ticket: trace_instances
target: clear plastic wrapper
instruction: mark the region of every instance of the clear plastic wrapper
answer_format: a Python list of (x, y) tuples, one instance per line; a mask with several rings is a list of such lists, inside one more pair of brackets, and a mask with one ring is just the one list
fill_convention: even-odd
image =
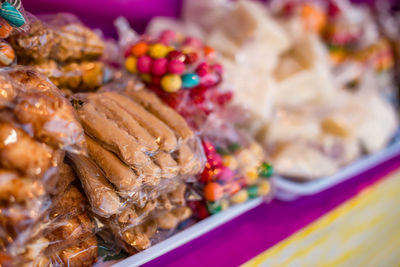
[[(140, 203), (154, 197), (175, 181), (183, 181), (202, 170), (204, 162), (202, 149), (194, 134), (179, 114), (164, 104), (152, 93), (141, 89), (122, 93), (107, 91), (91, 94), (82, 94), (74, 96), (73, 101), (87, 135), (88, 152), (90, 159), (86, 160), (72, 158), (78, 172), (90, 199), (90, 195), (106, 196), (97, 192), (110, 192), (113, 200), (108, 212), (99, 212), (101, 216), (108, 217), (119, 212), (122, 205), (119, 201), (118, 196), (125, 199), (122, 203), (126, 201), (141, 205)], [(92, 206), (100, 208), (102, 201), (93, 199)], [(85, 167), (88, 171), (80, 173)], [(154, 104), (157, 110), (151, 108)], [(145, 99), (150, 102), (143, 103)], [(144, 99), (140, 98), (145, 95)]]
[(68, 165), (64, 164), (60, 166), (60, 179), (65, 184), (57, 189), (61, 190), (52, 199), (53, 203), (48, 213), (39, 226), (34, 237), (30, 239), (23, 254), (15, 264), (29, 263), (35, 266), (91, 266), (96, 262), (98, 257), (97, 249), (97, 239), (94, 235), (96, 231), (95, 225), (87, 212), (88, 208), (87, 200), (77, 188), (70, 183), (75, 179), (75, 175), (72, 170)]
[(31, 65), (47, 76), (57, 86), (62, 89), (67, 89), (73, 91), (92, 91), (97, 89), (112, 78), (112, 70), (108, 65), (100, 60), (106, 50), (106, 45), (104, 40), (93, 31), (86, 27), (72, 14), (61, 14), (42, 16), (39, 20), (30, 15), (31, 23), (29, 31), (14, 35), (9, 38), (11, 45), (15, 50), (18, 57), (18, 64)]
[(80, 155), (68, 153), (67, 158), (79, 178), (90, 204), (91, 210), (99, 228), (101, 236), (111, 244), (115, 242), (128, 253), (134, 253), (149, 247), (158, 229), (173, 229), (178, 223), (191, 216), (191, 210), (185, 206), (185, 181), (193, 180), (193, 176), (201, 172), (205, 162), (204, 152), (199, 140), (183, 118), (177, 112), (166, 105), (153, 93), (143, 88), (136, 81), (129, 79), (122, 79), (120, 83), (111, 84), (96, 93), (80, 93), (72, 96), (72, 101), (85, 131), (88, 155)]
[[(194, 26), (196, 36), (200, 36), (219, 53), (214, 54), (224, 67), (223, 81), (218, 86), (231, 88), (237, 97), (232, 98), (244, 103), (245, 108), (239, 115), (243, 120), (238, 123), (250, 131), (266, 150), (278, 174), (299, 180), (315, 179), (333, 174), (365, 153), (372, 153), (384, 148), (390, 141), (398, 126), (398, 118), (392, 104), (397, 102), (393, 77), (393, 51), (386, 37), (379, 32), (376, 21), (366, 5), (354, 5), (347, 1), (332, 1), (325, 3), (318, 1), (270, 1), (266, 4), (243, 0), (239, 1), (206, 1), (200, 2), (186, 1), (183, 11), (184, 23), (166, 18), (156, 18), (149, 24), (148, 32), (162, 36), (149, 41), (150, 48), (153, 41), (167, 44), (164, 39), (169, 35), (168, 26), (177, 32), (178, 39), (182, 38), (180, 33), (190, 34)], [(127, 71), (139, 73), (146, 85), (153, 89), (169, 104), (191, 120), (200, 118), (201, 124), (215, 106), (211, 99), (218, 95), (203, 84), (202, 70), (196, 68), (194, 72), (200, 76), (200, 86), (187, 90), (180, 90), (174, 93), (166, 92), (154, 84), (158, 81), (143, 74), (138, 61), (136, 70), (130, 66), (131, 60), (127, 57)], [(185, 53), (193, 43), (184, 38), (181, 50)], [(198, 62), (205, 61), (211, 65), (212, 59), (203, 60), (201, 49), (194, 49), (200, 56)], [(195, 64), (188, 64), (184, 74), (192, 71)], [(135, 50), (132, 46), (129, 56), (134, 56)], [(197, 111), (206, 110), (205, 114)]]
[[(180, 223), (189, 218), (192, 214), (191, 209), (186, 206), (185, 196), (186, 190), (186, 185), (181, 183), (170, 189), (169, 193), (162, 193), (158, 198), (149, 201), (142, 207), (131, 205), (127, 206), (119, 215), (114, 216), (109, 219), (98, 218), (103, 224), (103, 228), (99, 235), (113, 243), (115, 242), (129, 254), (134, 254), (145, 249), (154, 244), (168, 237)], [(106, 234), (110, 231), (112, 232), (112, 236)], [(168, 190), (163, 191), (168, 192)]]
[[(164, 121), (173, 118), (160, 105), (160, 101), (153, 94), (147, 93), (151, 90), (156, 94), (166, 103), (184, 117), (188, 125), (197, 132), (206, 155), (206, 164), (202, 173), (197, 175), (195, 180), (190, 181), (188, 185), (193, 189), (202, 201), (192, 201), (188, 203), (200, 218), (216, 213), (234, 204), (239, 204), (251, 198), (268, 196), (271, 190), (271, 185), (269, 179), (273, 174), (272, 166), (265, 162), (267, 158), (261, 146), (252, 138), (237, 128), (235, 124), (239, 121), (242, 114), (232, 105), (233, 93), (225, 89), (227, 84), (223, 81), (224, 73), (223, 66), (219, 63), (217, 54), (213, 47), (209, 46), (196, 37), (182, 35), (170, 29), (166, 29), (157, 35), (137, 37), (126, 50), (126, 57), (125, 66), (127, 71), (137, 75), (149, 90), (136, 91), (127, 89), (125, 93), (144, 105), (149, 111), (162, 117)], [(183, 137), (189, 135), (178, 125), (179, 121), (175, 119), (176, 126), (169, 122), (169, 127), (179, 130), (179, 135)], [(148, 72), (147, 63), (152, 67)]]
[[(68, 101), (63, 97), (59, 91), (46, 77), (27, 67), (15, 67), (0, 69), (1, 90), (0, 121), (0, 165), (2, 180), (0, 187), (1, 194), (0, 247), (3, 257), (1, 264), (19, 265), (35, 261), (40, 254), (58, 238), (51, 236), (57, 227), (76, 228), (72, 224), (81, 225), (76, 221), (67, 221), (77, 214), (65, 208), (63, 215), (58, 211), (52, 214), (51, 210), (60, 209), (57, 203), (64, 201), (72, 195), (78, 195), (76, 207), (83, 213), (81, 204), (82, 196), (77, 190), (64, 196), (63, 192), (72, 192), (68, 187), (74, 177), (66, 176), (63, 161), (65, 151), (72, 153), (85, 153), (84, 133), (74, 110)], [(83, 214), (81, 220), (87, 224), (91, 224), (90, 218)], [(58, 243), (64, 243), (62, 239), (57, 239)], [(66, 220), (62, 222), (61, 216)]]
[(26, 15), (20, 1), (4, 1), (0, 3), (0, 67), (11, 66), (15, 61), (16, 57), (14, 49), (10, 45), (5, 39), (15, 34), (26, 31), (28, 28), (26, 21)]

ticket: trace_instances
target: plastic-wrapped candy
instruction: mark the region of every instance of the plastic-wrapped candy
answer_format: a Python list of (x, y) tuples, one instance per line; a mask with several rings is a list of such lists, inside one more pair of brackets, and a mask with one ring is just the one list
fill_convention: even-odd
[(40, 21), (35, 18), (31, 18), (32, 22), (29, 31), (14, 35), (9, 38), (11, 45), (15, 49), (18, 59), (18, 64), (30, 65), (34, 66), (41, 72), (48, 76), (56, 86), (74, 91), (92, 91), (97, 89), (112, 77), (111, 69), (99, 60), (103, 55), (106, 48), (103, 39), (94, 32), (80, 23), (78, 19), (72, 15), (68, 14), (59, 14), (55, 15), (42, 16)]
[(15, 62), (16, 55), (13, 48), (4, 40), (13, 34), (26, 30), (25, 24), (26, 20), (24, 16), (23, 8), (20, 1), (15, 2), (7, 1), (0, 2), (0, 67), (9, 66)]
[(118, 88), (119, 84), (114, 84), (96, 93), (84, 93), (73, 95), (72, 100), (85, 131), (88, 155), (68, 154), (68, 159), (80, 180), (96, 220), (101, 222), (103, 233), (113, 232), (115, 241), (128, 253), (134, 253), (149, 247), (157, 229), (173, 229), (180, 222), (188, 218), (191, 214), (190, 208), (185, 207), (185, 182), (202, 171), (205, 162), (204, 151), (197, 137), (180, 115), (157, 98), (155, 94), (134, 85), (134, 89)]
[(64, 164), (60, 166), (60, 180), (63, 184), (57, 188), (57, 192), (53, 197), (53, 202), (45, 222), (41, 223), (42, 230), (37, 232), (36, 236), (30, 240), (25, 251), (18, 264), (25, 262), (37, 266), (84, 266), (91, 266), (97, 261), (98, 255), (97, 239), (94, 235), (96, 231), (94, 223), (87, 213), (87, 200), (71, 182), (75, 179), (75, 175), (72, 170), (68, 165)]
[[(251, 138), (242, 133), (234, 124), (239, 119), (234, 117), (237, 112), (232, 113), (229, 105), (233, 96), (231, 92), (222, 90), (221, 85), (223, 73), (223, 68), (218, 62), (215, 50), (211, 47), (206, 45), (198, 38), (181, 36), (173, 31), (165, 29), (158, 37), (144, 36), (135, 41), (127, 50), (125, 66), (128, 72), (137, 74), (141, 78), (145, 85), (184, 117), (189, 125), (199, 133), (206, 154), (207, 162), (202, 174), (197, 175), (193, 186), (205, 199), (202, 205), (207, 205), (209, 212), (215, 213), (232, 204), (237, 204), (258, 196), (267, 196), (270, 192), (270, 181), (263, 179), (259, 172), (259, 168), (266, 168), (271, 171), (265, 178), (272, 176), (272, 167), (264, 162), (266, 158), (260, 145)], [(168, 119), (168, 113), (161, 108), (162, 102), (147, 90), (135, 91), (128, 91), (124, 92), (143, 105), (151, 112)], [(181, 136), (187, 135), (179, 125), (170, 124), (172, 128), (180, 131)]]
[[(73, 178), (67, 178), (60, 174), (65, 151), (73, 154), (85, 152), (84, 134), (81, 126), (71, 105), (60, 93), (57, 88), (42, 75), (29, 68), (21, 67), (5, 68), (0, 70), (1, 91), (0, 118), (0, 167), (2, 179), (0, 187), (1, 194), (0, 243), (1, 254), (8, 255), (4, 258), (17, 265), (34, 261), (38, 253), (50, 245), (49, 239), (43, 239), (52, 228), (48, 224), (53, 221), (51, 210), (58, 200), (58, 196), (65, 190)], [(64, 216), (74, 215), (65, 208)], [(90, 220), (86, 217), (86, 221), (90, 224)]]

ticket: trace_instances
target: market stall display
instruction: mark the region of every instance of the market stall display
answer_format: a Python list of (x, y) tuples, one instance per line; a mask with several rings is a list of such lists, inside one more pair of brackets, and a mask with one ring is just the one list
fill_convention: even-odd
[[(314, 1), (270, 1), (266, 3), (247, 0), (231, 1), (185, 1), (181, 20), (169, 18), (153, 18), (144, 34), (137, 34), (122, 17), (115, 22), (119, 40), (107, 40), (101, 33), (82, 24), (76, 16), (64, 13), (36, 16), (25, 12), (19, 0), (0, 2), (0, 266), (100, 266), (110, 259), (131, 257), (125, 263), (138, 259), (141, 264), (156, 256), (146, 255), (146, 249), (158, 256), (194, 238), (261, 203), (269, 202), (277, 193), (286, 194), (286, 200), (293, 200), (297, 195), (290, 188), (317, 193), (350, 177), (340, 176), (342, 170), (366, 166), (395, 155), (398, 151), (395, 135), (399, 128), (396, 77), (397, 36), (391, 24), (383, 18), (389, 9), (377, 6), (375, 10), (350, 4), (344, 0), (332, 0), (325, 3)], [(366, 155), (371, 155), (370, 161), (351, 165)], [(325, 184), (324, 176), (334, 181)]]

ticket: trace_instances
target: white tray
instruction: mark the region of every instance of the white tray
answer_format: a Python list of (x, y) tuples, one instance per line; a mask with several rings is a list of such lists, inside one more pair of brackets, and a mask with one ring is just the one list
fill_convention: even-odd
[(233, 206), (224, 211), (209, 217), (159, 243), (139, 253), (120, 261), (112, 266), (115, 267), (128, 267), (139, 266), (180, 246), (212, 230), (245, 212), (250, 210), (263, 202), (263, 198), (256, 198), (245, 203)]
[(400, 154), (400, 140), (397, 140), (381, 151), (363, 157), (351, 164), (343, 168), (337, 173), (334, 175), (307, 182), (298, 182), (282, 177), (275, 177), (274, 184), (276, 188), (275, 197), (284, 201), (292, 201), (299, 197), (316, 194), (350, 178), (387, 160), (399, 154)]

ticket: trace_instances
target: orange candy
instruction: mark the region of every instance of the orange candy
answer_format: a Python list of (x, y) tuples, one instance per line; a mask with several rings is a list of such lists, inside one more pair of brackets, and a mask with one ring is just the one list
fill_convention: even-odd
[(307, 30), (310, 30), (316, 32), (320, 32), (325, 27), (326, 23), (326, 16), (323, 10), (312, 4), (305, 4), (302, 6), (301, 13), (301, 17), (304, 23)]
[(216, 201), (221, 198), (222, 198), (223, 194), (223, 189), (221, 185), (217, 183), (213, 182), (211, 182), (207, 184), (204, 189), (204, 195), (206, 199), (206, 200), (215, 202)]
[(146, 54), (148, 50), (148, 44), (145, 42), (139, 41), (141, 42), (139, 42), (132, 46), (131, 51), (134, 56), (138, 57)]
[(12, 32), (13, 28), (9, 23), (4, 20), (5, 19), (0, 18), (0, 38), (5, 39), (3, 38), (7, 38), (10, 34)]
[(11, 64), (14, 61), (15, 57), (15, 53), (13, 49), (8, 43), (4, 42), (0, 42), (0, 65), (3, 66), (7, 66)]
[(213, 48), (209, 46), (204, 46), (203, 51), (204, 49), (204, 53), (206, 57), (211, 56), (213, 56), (215, 54), (215, 50)]

